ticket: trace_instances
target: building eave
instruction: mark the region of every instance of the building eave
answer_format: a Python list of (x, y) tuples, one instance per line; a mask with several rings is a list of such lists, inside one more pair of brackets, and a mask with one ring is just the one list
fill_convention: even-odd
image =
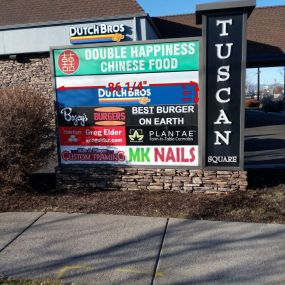
[(16, 24), (14, 25), (0, 26), (0, 31), (6, 30), (19, 29), (40, 28), (38, 27), (54, 26), (61, 25), (76, 24), (85, 23), (96, 22), (112, 20), (116, 20), (131, 19), (135, 17), (146, 17), (149, 15), (146, 13), (138, 13), (134, 14), (130, 14), (113, 16), (103, 17), (86, 18), (82, 19), (59, 20), (57, 21), (40, 22), (34, 23)]

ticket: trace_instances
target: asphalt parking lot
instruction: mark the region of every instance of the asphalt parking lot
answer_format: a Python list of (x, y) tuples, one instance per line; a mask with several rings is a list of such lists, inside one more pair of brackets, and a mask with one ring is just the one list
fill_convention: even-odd
[(285, 112), (281, 113), (268, 113), (257, 110), (251, 110), (247, 109), (245, 113), (245, 166), (249, 168), (262, 167), (285, 167)]

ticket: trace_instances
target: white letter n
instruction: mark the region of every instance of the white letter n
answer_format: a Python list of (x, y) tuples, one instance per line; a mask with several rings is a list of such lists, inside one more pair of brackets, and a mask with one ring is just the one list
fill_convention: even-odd
[(216, 140), (214, 144), (215, 145), (220, 145), (222, 144), (220, 140), (221, 140), (227, 145), (229, 145), (231, 131), (224, 131), (225, 135), (225, 136), (218, 131), (214, 131), (214, 132), (216, 135)]

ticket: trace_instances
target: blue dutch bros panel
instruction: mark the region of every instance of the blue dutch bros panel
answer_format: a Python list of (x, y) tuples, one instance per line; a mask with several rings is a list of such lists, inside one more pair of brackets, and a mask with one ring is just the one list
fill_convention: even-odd
[(144, 86), (141, 90), (137, 89), (133, 91), (128, 90), (125, 86), (121, 91), (109, 91), (108, 88), (104, 88), (94, 89), (96, 88), (72, 89), (58, 90), (57, 93), (58, 99), (58, 103), (67, 106), (122, 106), (151, 105), (190, 104), (194, 104), (197, 96), (196, 84), (170, 84), (168, 85)]

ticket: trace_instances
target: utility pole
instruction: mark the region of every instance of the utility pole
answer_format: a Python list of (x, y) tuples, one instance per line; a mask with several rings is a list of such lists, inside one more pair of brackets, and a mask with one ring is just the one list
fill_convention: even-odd
[(285, 106), (285, 66), (284, 66), (282, 71), (282, 67), (279, 72), (280, 74), (283, 78), (283, 94), (284, 108)]
[(275, 94), (276, 86), (277, 80), (275, 77), (274, 82), (273, 93), (273, 97)]
[[(284, 79), (283, 77), (283, 97), (285, 97), (285, 67), (284, 65), (283, 75)], [(284, 100), (284, 99), (283, 98), (283, 100)]]
[(260, 69), (258, 66), (257, 71), (257, 99), (259, 102), (260, 94)]

